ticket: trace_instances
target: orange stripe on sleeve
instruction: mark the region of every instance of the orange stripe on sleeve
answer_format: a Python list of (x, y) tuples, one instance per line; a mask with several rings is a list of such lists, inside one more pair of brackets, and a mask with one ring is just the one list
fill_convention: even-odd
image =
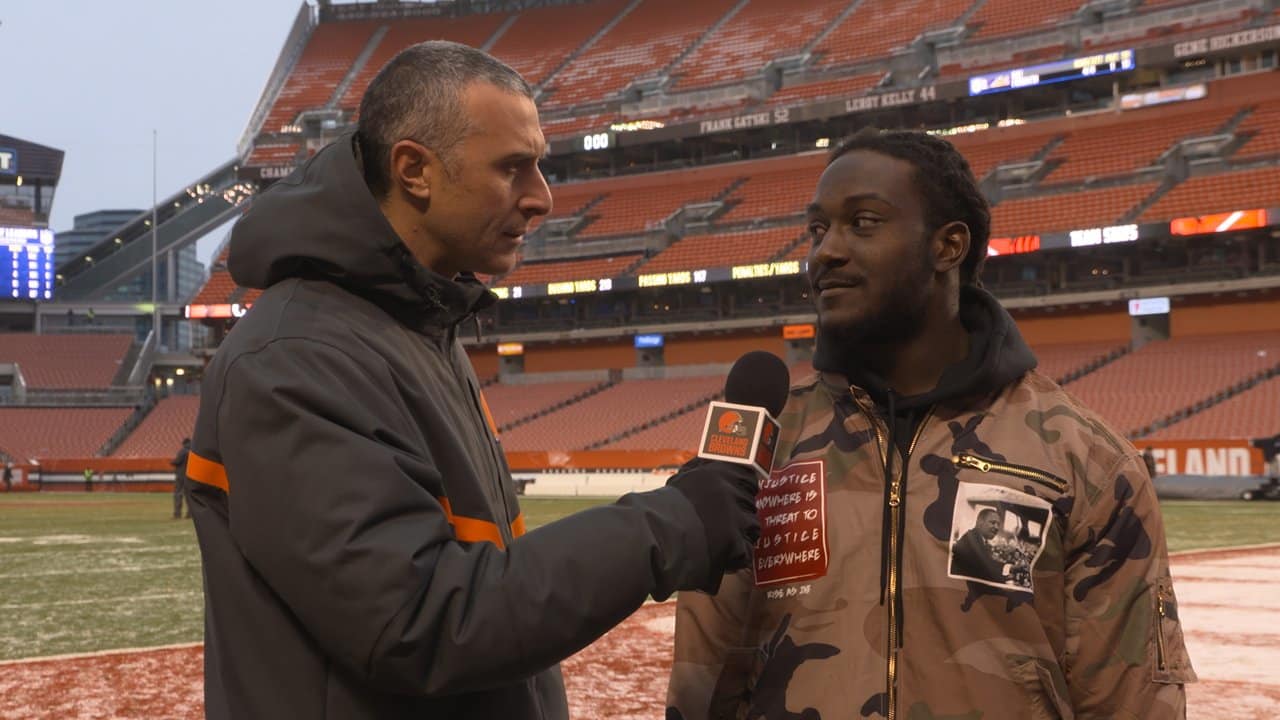
[(189, 452), (186, 475), (193, 480), (219, 489), (225, 492), (229, 492), (229, 486), (225, 467), (221, 464), (198, 455), (194, 452)]
[(523, 517), (523, 513), (520, 513), (512, 523), (511, 527), (513, 538), (517, 538), (525, 534), (526, 530), (525, 521)]
[(476, 542), (487, 541), (493, 543), (499, 548), (505, 548), (505, 544), (501, 536), (498, 526), (494, 523), (484, 520), (455, 515), (447, 498), (441, 497), (437, 498), (445, 511), (448, 522), (453, 526), (455, 537), (459, 540), (465, 542)]
[(495, 437), (499, 437), (499, 432), (486, 399), (483, 392), (477, 390), (485, 419), (492, 433)]

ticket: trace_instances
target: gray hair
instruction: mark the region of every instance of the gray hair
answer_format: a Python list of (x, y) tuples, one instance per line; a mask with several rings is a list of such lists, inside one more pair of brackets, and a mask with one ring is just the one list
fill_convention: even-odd
[(365, 91), (360, 104), (356, 136), (362, 158), (366, 183), (375, 197), (384, 199), (390, 191), (390, 150), (395, 143), (409, 138), (433, 150), (448, 164), (455, 148), (468, 134), (471, 124), (463, 106), (462, 93), (471, 82), (483, 81), (513, 93), (533, 99), (534, 89), (512, 68), (487, 53), (462, 44), (446, 41), (427, 41), (410, 46), (399, 53), (380, 70)]

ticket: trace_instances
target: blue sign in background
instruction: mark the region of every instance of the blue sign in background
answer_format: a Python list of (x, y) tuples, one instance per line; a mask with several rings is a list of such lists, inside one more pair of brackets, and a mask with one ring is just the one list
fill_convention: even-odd
[(54, 285), (54, 233), (47, 229), (0, 227), (0, 299), (41, 300), (51, 299)]

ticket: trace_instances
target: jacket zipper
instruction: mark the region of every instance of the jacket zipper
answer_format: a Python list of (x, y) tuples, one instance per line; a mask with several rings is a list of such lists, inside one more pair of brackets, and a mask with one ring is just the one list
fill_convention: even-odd
[[(886, 644), (886, 662), (887, 720), (896, 720), (896, 686), (898, 639), (900, 620), (897, 610), (899, 593), (898, 582), (899, 555), (901, 551), (898, 540), (901, 523), (901, 486), (909, 465), (909, 459), (933, 413), (931, 408), (922, 419), (902, 460), (902, 469), (891, 481), (888, 498), (890, 522), (889, 533), (888, 584), (886, 601), (888, 628)], [(883, 464), (887, 465), (888, 449), (879, 426), (859, 403), (859, 408), (867, 418), (875, 433)]]
[(897, 653), (900, 646), (899, 637), (901, 619), (898, 615), (899, 593), (899, 570), (901, 549), (898, 542), (902, 522), (901, 513), (901, 484), (909, 468), (909, 460), (932, 414), (931, 408), (922, 419), (902, 461), (901, 472), (895, 477), (890, 489), (890, 541), (888, 609), (889, 619), (889, 648), (887, 668), (887, 720), (893, 720), (896, 716), (896, 691)]
[(1163, 589), (1157, 588), (1156, 592), (1157, 606), (1156, 637), (1157, 663), (1159, 671), (1164, 671), (1167, 669), (1166, 660), (1166, 651), (1163, 633), (1164, 620), (1167, 614)]
[(953, 464), (957, 467), (966, 467), (978, 470), (984, 473), (994, 472), (1034, 481), (1061, 493), (1066, 493), (1069, 484), (1064, 480), (1052, 474), (1037, 469), (1024, 466), (993, 461), (971, 454), (960, 454), (952, 457)]

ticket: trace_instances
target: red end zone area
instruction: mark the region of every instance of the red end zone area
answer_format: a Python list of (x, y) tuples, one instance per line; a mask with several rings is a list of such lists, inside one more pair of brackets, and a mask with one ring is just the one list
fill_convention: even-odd
[[(1280, 707), (1280, 679), (1274, 671), (1280, 663), (1280, 625), (1274, 621), (1280, 613), (1280, 545), (1263, 547), (1189, 552), (1174, 556), (1173, 568), (1187, 643), (1201, 682), (1188, 687), (1188, 718), (1251, 720), (1272, 720)], [(171, 718), (193, 720), (203, 717), (201, 651), (199, 645), (0, 663), (0, 716), (8, 720), (126, 718)], [(674, 626), (674, 602), (647, 605), (614, 630), (563, 664), (573, 718), (608, 718), (622, 720), (655, 720), (662, 717)]]

